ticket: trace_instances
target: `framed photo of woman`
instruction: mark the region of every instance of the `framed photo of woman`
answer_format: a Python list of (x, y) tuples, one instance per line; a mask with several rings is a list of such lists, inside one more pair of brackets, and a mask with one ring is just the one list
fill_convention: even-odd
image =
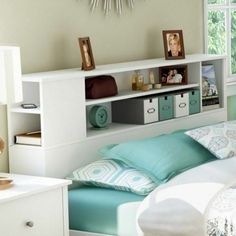
[(182, 30), (164, 30), (163, 33), (163, 38), (165, 55), (165, 59), (169, 60), (174, 59), (183, 59), (185, 58), (184, 43), (183, 38), (183, 34)]
[(92, 51), (91, 45), (89, 37), (85, 37), (83, 38), (79, 38), (79, 42), (81, 55), (82, 59), (82, 70), (91, 70), (95, 69), (95, 64)]

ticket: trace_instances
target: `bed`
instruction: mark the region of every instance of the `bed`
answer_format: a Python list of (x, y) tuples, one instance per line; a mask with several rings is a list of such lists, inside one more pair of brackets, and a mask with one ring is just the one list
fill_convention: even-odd
[[(181, 171), (177, 171), (171, 167), (170, 175), (164, 177), (163, 173), (152, 177), (161, 182), (161, 184), (145, 197), (123, 191), (112, 190), (99, 187), (85, 187), (74, 189), (69, 192), (70, 206), (70, 220), (71, 236), (78, 235), (121, 235), (125, 236), (146, 235), (156, 235), (160, 236), (171, 235), (175, 236), (179, 235), (183, 236), (187, 235), (200, 236), (205, 234), (205, 214), (210, 201), (228, 184), (236, 179), (236, 158), (226, 158), (225, 153), (221, 150), (217, 150), (213, 159), (210, 157), (194, 166), (188, 164), (187, 168), (183, 165)], [(199, 152), (198, 148), (201, 147), (200, 156), (206, 156), (205, 149), (200, 142), (195, 151)], [(114, 146), (110, 146), (105, 148), (105, 155), (107, 151), (111, 155), (110, 150), (113, 150)], [(112, 157), (121, 160), (117, 156), (112, 153)], [(215, 155), (220, 156), (222, 160), (216, 158)], [(185, 131), (181, 131), (181, 138)], [(124, 150), (118, 150), (120, 154)], [(176, 136), (180, 139), (178, 132)], [(101, 153), (104, 155), (104, 148)], [(212, 145), (213, 149), (216, 145)]]
[[(145, 198), (131, 193), (107, 189), (92, 187), (84, 187), (69, 191), (70, 206), (69, 204), (71, 235), (78, 235), (72, 232), (80, 232), (80, 235), (114, 235), (133, 236), (137, 235), (170, 236), (168, 235), (197, 236), (204, 235), (204, 214), (207, 209), (207, 205), (211, 199), (229, 183), (236, 180), (236, 175), (235, 171), (236, 163), (236, 158), (224, 160), (218, 160), (205, 164), (187, 171), (175, 177), (165, 184), (160, 186)], [(80, 194), (83, 199), (77, 198), (76, 201), (80, 202), (75, 208), (72, 200), (75, 194)], [(78, 219), (82, 218), (81, 225), (74, 226), (73, 218)], [(102, 211), (108, 209), (109, 214), (104, 216)], [(179, 217), (171, 220), (170, 216), (175, 214)], [(89, 201), (88, 206), (83, 204), (85, 199)], [(118, 198), (118, 202), (113, 202), (113, 198)], [(190, 196), (181, 194), (191, 192)], [(117, 204), (111, 207), (111, 202)], [(101, 197), (107, 201), (101, 201)], [(190, 202), (186, 207), (186, 202)], [(99, 208), (100, 212), (95, 211)], [(97, 212), (94, 216), (93, 212)], [(98, 232), (93, 234), (90, 232)], [(179, 205), (179, 208), (174, 207)], [(192, 227), (185, 227), (187, 225)]]

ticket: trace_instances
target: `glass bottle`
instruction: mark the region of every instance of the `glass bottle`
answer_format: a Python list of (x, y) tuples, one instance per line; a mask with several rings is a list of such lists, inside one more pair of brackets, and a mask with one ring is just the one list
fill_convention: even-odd
[(139, 70), (137, 73), (137, 81), (136, 82), (137, 86), (137, 90), (142, 90), (142, 87), (144, 83), (144, 77), (140, 72)]
[(137, 90), (137, 72), (135, 71), (132, 76), (132, 90)]
[(155, 78), (154, 73), (151, 69), (149, 72), (149, 84), (150, 84), (154, 85), (155, 83)]

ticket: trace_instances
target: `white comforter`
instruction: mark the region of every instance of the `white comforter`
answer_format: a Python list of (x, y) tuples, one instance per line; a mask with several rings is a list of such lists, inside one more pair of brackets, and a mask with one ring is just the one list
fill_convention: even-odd
[(217, 193), (217, 197), (213, 200), (208, 208), (208, 211), (206, 215), (205, 213), (206, 219), (206, 232), (207, 236), (220, 236), (224, 235), (229, 236), (235, 236), (236, 234), (236, 187), (235, 182), (233, 185), (225, 190), (218, 194)]
[(146, 197), (139, 207), (137, 217), (137, 226), (139, 235), (152, 236), (201, 236), (205, 235), (206, 211), (207, 213), (209, 204), (217, 194), (233, 182), (236, 182), (236, 157), (224, 160), (217, 160), (200, 166), (187, 171), (177, 176), (167, 183), (159, 187)]

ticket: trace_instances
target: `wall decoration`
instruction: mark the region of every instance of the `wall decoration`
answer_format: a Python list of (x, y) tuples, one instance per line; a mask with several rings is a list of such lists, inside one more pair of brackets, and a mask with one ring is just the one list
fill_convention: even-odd
[[(100, 2), (102, 2), (103, 6), (104, 13), (107, 15), (111, 12), (113, 6), (115, 3), (115, 7), (117, 14), (121, 15), (123, 8), (126, 6), (131, 9), (133, 9), (134, 5), (134, 4), (136, 0), (102, 0), (90, 0), (90, 5), (92, 13), (96, 7), (97, 8), (98, 7)], [(126, 1), (126, 5), (125, 3)]]
[(79, 38), (79, 42), (81, 54), (82, 60), (82, 70), (91, 70), (95, 69), (95, 64), (92, 51), (91, 45), (89, 37), (85, 37), (83, 38)]
[(160, 67), (159, 71), (159, 75), (160, 83), (163, 85), (174, 85), (187, 84), (187, 65), (180, 65), (176, 66), (172, 66)]
[(165, 58), (168, 59), (184, 59), (185, 57), (184, 45), (183, 38), (183, 34), (182, 30), (167, 30), (163, 31), (163, 38), (164, 44)]

